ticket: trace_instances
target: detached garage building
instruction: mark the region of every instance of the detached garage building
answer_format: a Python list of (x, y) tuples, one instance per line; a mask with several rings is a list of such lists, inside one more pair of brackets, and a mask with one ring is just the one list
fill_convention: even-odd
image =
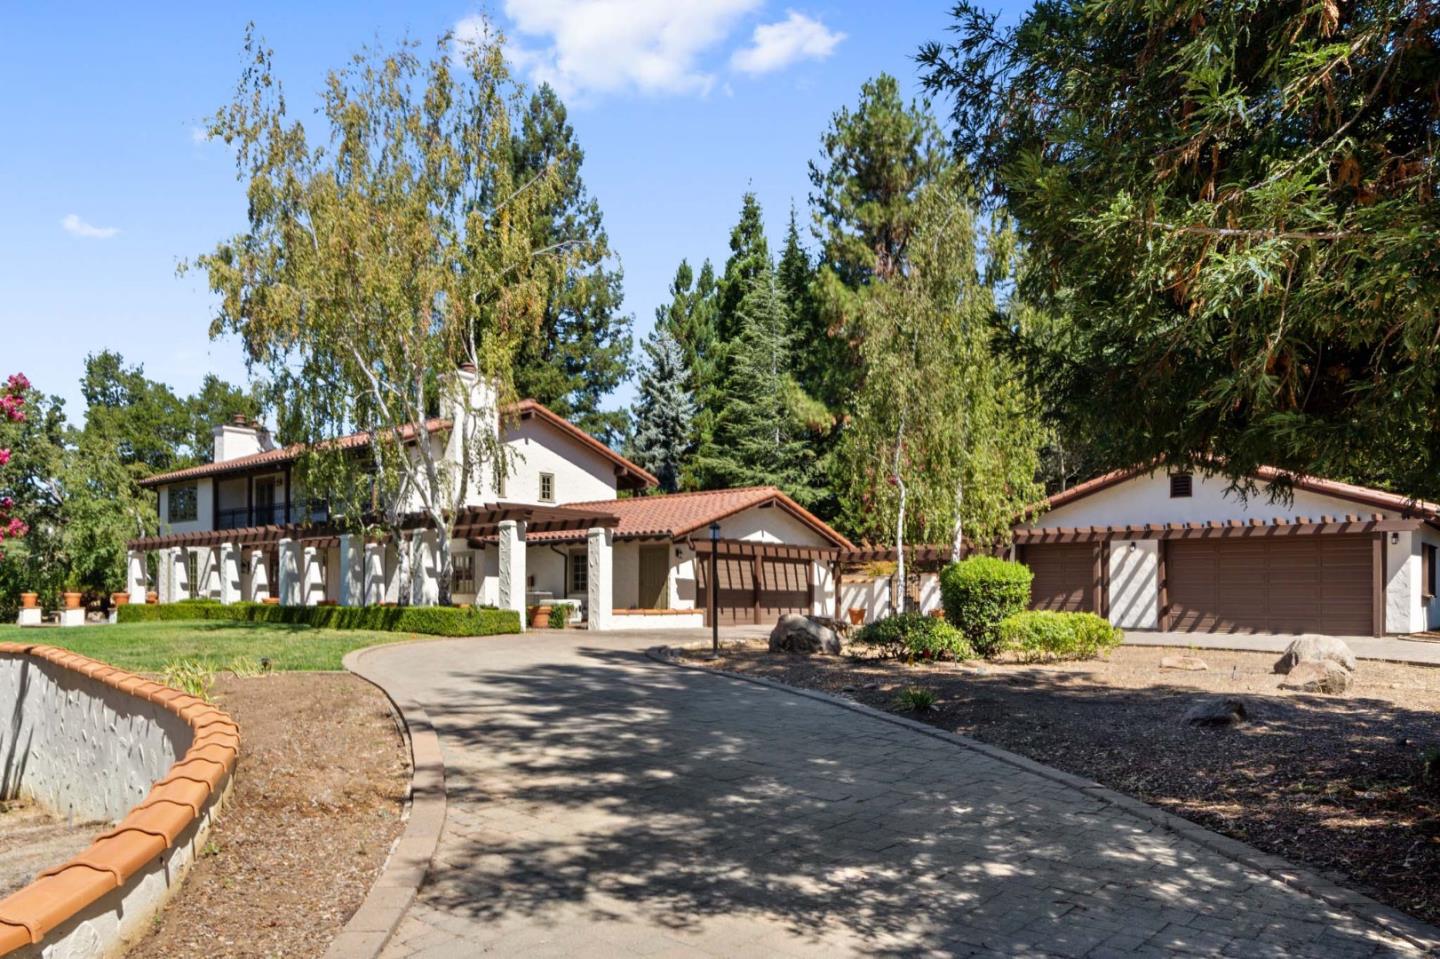
[(1263, 489), (1281, 474), (1264, 469), (1255, 477), (1262, 491), (1246, 500), (1227, 492), (1224, 478), (1161, 470), (1118, 470), (1049, 498), (1047, 513), (1015, 531), (1015, 555), (1033, 569), (1032, 607), (1097, 612), (1123, 628), (1205, 632), (1326, 633), (1336, 635), (1377, 635), (1418, 632), (1440, 626), (1440, 603), (1436, 599), (1436, 556), (1440, 541), (1440, 506), (1348, 484), (1311, 478), (1294, 479), (1292, 500), (1283, 507), (1270, 501)]

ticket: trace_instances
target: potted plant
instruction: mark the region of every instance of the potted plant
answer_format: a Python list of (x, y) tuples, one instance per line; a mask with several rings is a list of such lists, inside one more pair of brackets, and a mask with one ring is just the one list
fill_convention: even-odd
[(22, 592), (20, 595), (22, 607), (27, 609), (36, 608), (38, 604), (38, 593), (34, 592)]
[(83, 600), (83, 592), (80, 584), (76, 579), (67, 580), (63, 593), (64, 609), (81, 609)]
[(849, 607), (848, 614), (851, 625), (864, 625), (865, 617), (866, 610), (862, 607)]
[(117, 607), (127, 605), (129, 601), (129, 593), (125, 591), (117, 591), (111, 593), (111, 603), (112, 607)]
[(553, 629), (566, 629), (570, 616), (571, 606), (568, 604), (557, 604), (551, 610), (548, 616), (548, 626)]
[(145, 600), (146, 604), (158, 604), (159, 601), (158, 596), (158, 591), (146, 591), (146, 598)]
[(537, 605), (530, 608), (530, 624), (532, 628), (544, 628), (549, 626), (551, 614), (553, 609), (552, 605)]

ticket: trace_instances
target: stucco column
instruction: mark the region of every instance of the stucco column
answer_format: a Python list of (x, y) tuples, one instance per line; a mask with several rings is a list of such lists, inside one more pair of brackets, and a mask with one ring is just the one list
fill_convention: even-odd
[(417, 530), (412, 536), (411, 569), (412, 586), (411, 601), (416, 606), (433, 606), (437, 604), (439, 595), (438, 582), (438, 536), (433, 530)]
[(226, 543), (218, 547), (219, 597), (223, 604), (233, 604), (241, 599), (240, 560), (240, 550), (232, 543)]
[(303, 546), (301, 553), (301, 575), (302, 591), (301, 604), (307, 606), (314, 606), (325, 597), (325, 585), (323, 573), (316, 548), (312, 546)]
[(127, 556), (127, 586), (129, 597), (129, 602), (133, 604), (144, 604), (146, 599), (146, 553), (138, 550), (130, 550)]
[(171, 550), (170, 565), (170, 593), (169, 602), (177, 602), (189, 597), (191, 588), (189, 580), (189, 569), (188, 560), (190, 551), (186, 548), (175, 548)]
[(262, 602), (270, 596), (269, 570), (265, 549), (252, 549), (249, 554), (250, 569), (249, 592), (245, 599), (251, 602)]
[(217, 600), (221, 598), (221, 551), (219, 547), (200, 548), (197, 564), (200, 587), (200, 595), (205, 598)]
[(588, 629), (598, 631), (614, 629), (613, 604), (613, 534), (610, 528), (597, 527), (589, 530), (587, 535), (588, 587), (587, 603)]
[(339, 582), (338, 601), (341, 606), (357, 606), (364, 605), (363, 585), (364, 571), (364, 545), (360, 538), (352, 534), (345, 534), (340, 537), (339, 546)]
[(157, 551), (157, 561), (155, 589), (159, 603), (170, 603), (173, 575), (173, 568), (172, 549), (165, 548)]
[(377, 605), (384, 601), (385, 585), (385, 548), (383, 544), (371, 543), (364, 545), (363, 558), (362, 589), (361, 601), (362, 605)]
[(499, 569), (499, 608), (513, 610), (519, 613), (521, 631), (526, 630), (526, 555), (525, 532), (527, 524), (523, 521), (508, 520), (498, 523)]
[(280, 604), (286, 606), (296, 606), (303, 605), (301, 590), (301, 556), (299, 544), (292, 539), (283, 538), (278, 541), (278, 562), (279, 596)]

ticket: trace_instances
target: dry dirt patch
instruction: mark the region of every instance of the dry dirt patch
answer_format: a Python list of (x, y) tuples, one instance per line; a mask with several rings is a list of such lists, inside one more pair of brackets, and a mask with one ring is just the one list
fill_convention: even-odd
[(244, 679), (226, 677), (217, 682), (214, 697), (241, 725), (242, 749), (234, 785), (221, 816), (178, 894), (158, 917), (153, 932), (126, 954), (131, 957), (303, 957), (320, 955), (365, 897), (402, 827), (401, 814), (409, 779), (408, 758), (383, 696), (369, 684), (349, 674), (287, 673)]
[[(1440, 923), (1440, 795), (1423, 788), (1417, 774), (1425, 750), (1440, 747), (1440, 669), (1361, 661), (1351, 692), (1341, 698), (1279, 691), (1280, 677), (1271, 672), (1276, 654), (1198, 651), (1210, 669), (1199, 673), (1160, 669), (1160, 658), (1185, 651), (1122, 646), (1106, 661), (1040, 666), (939, 664), (914, 666), (862, 658), (804, 658), (769, 654), (760, 642), (724, 649), (718, 667), (848, 696), (879, 709), (891, 709), (899, 691), (917, 685), (937, 694), (936, 706), (916, 719), (999, 746), (1096, 781), (1293, 861), (1303, 863), (1430, 923)], [(1215, 694), (1240, 695), (1250, 708), (1251, 722), (1235, 730), (1196, 729), (1178, 719), (1196, 698)]]
[(106, 828), (100, 823), (71, 823), (28, 800), (0, 801), (0, 899), (5, 897), (25, 886), (45, 870), (72, 857), (88, 847), (94, 835)]

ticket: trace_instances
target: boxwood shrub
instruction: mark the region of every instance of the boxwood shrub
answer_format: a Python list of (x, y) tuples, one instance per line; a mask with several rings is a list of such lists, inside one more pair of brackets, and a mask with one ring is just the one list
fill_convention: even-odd
[(882, 655), (893, 657), (953, 658), (958, 659), (973, 658), (974, 652), (964, 635), (956, 628), (943, 620), (919, 613), (903, 613), (870, 623), (856, 634), (854, 641), (877, 648)]
[(986, 556), (975, 556), (945, 567), (940, 576), (942, 601), (948, 621), (962, 631), (974, 650), (984, 656), (994, 655), (1000, 644), (998, 626), (1007, 616), (1024, 611), (1029, 604), (1032, 572), (1023, 564)]
[(1122, 643), (1123, 632), (1098, 615), (1087, 612), (1024, 611), (1007, 617), (999, 626), (1002, 650), (1015, 653), (1022, 661), (1029, 662), (1091, 659)]
[(245, 602), (223, 605), (211, 599), (164, 604), (126, 605), (117, 608), (117, 621), (122, 623), (197, 620), (215, 620), (302, 625), (335, 629), (359, 629), (447, 636), (481, 636), (519, 632), (519, 616), (515, 611), (480, 607), (476, 608), (399, 606), (345, 607), (337, 606), (284, 606)]

